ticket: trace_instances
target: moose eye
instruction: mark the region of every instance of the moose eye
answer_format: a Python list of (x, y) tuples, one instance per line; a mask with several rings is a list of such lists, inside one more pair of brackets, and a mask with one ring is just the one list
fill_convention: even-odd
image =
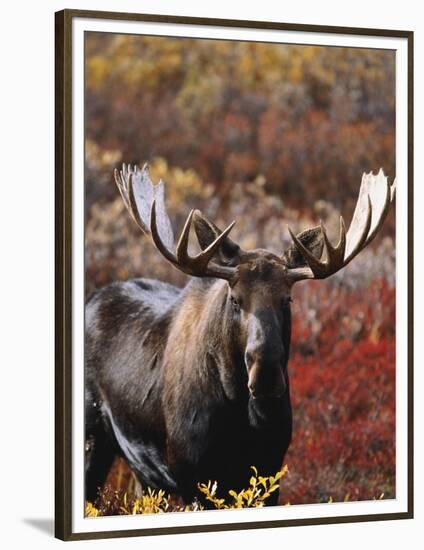
[(231, 296), (230, 299), (231, 303), (233, 307), (236, 311), (239, 311), (241, 306), (239, 301), (233, 296)]
[(289, 306), (293, 301), (291, 297), (286, 297), (282, 299), (282, 307), (284, 308)]

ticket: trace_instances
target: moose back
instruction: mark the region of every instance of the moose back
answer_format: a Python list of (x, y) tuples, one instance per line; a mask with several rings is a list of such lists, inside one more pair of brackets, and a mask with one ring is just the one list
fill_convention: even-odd
[[(155, 280), (139, 279), (111, 284), (95, 293), (86, 305), (86, 500), (94, 501), (116, 455), (125, 458), (143, 486), (178, 494), (188, 503), (197, 495), (197, 483), (215, 479), (222, 493), (246, 486), (254, 465), (262, 476), (274, 475), (280, 469), (293, 434), (288, 370), (291, 330), (291, 288), (301, 280), (326, 278), (343, 268), (375, 237), (387, 214), (395, 189), (381, 171), (377, 174), (364, 174), (351, 224), (347, 231), (341, 217), (338, 244), (332, 245), (322, 224), (295, 236), (289, 229), (293, 243), (283, 254), (276, 255), (264, 249), (244, 250), (228, 237), (234, 222), (222, 231), (199, 211), (191, 211), (176, 245), (165, 206), (163, 182), (153, 185), (146, 165), (142, 170), (125, 166), (114, 174), (127, 211), (143, 232), (150, 235), (156, 248), (173, 266), (192, 277), (183, 289)], [(193, 225), (201, 253), (194, 256), (188, 253), (189, 233)], [(278, 503), (278, 492), (274, 492), (268, 503)]]

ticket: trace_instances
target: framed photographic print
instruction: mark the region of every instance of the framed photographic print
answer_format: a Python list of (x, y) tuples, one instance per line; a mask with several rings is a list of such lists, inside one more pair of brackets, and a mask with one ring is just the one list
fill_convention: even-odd
[(56, 14), (56, 536), (65, 540), (411, 518), (413, 513), (412, 412), (412, 76), (413, 35), (407, 31), (311, 26), (278, 23), (65, 10)]

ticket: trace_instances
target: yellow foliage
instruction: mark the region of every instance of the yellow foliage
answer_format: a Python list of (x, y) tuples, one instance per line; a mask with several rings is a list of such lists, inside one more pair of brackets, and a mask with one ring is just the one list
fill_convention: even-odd
[[(262, 507), (273, 492), (278, 491), (280, 479), (289, 471), (287, 465), (274, 476), (264, 477), (259, 475), (257, 469), (252, 466), (253, 474), (250, 479), (248, 487), (238, 492), (231, 489), (228, 493), (228, 499), (217, 497), (218, 483), (210, 481), (206, 484), (198, 483), (198, 490), (212, 503), (215, 509), (236, 509), (252, 507)], [(151, 514), (178, 511), (194, 511), (205, 510), (196, 498), (190, 505), (176, 505), (171, 496), (162, 490), (155, 491), (149, 488), (138, 498), (129, 498), (126, 492), (123, 496), (118, 510), (118, 514), (125, 515)], [(104, 515), (100, 508), (87, 501), (85, 505), (85, 517), (98, 517)]]
[(203, 184), (196, 172), (191, 169), (184, 170), (178, 167), (169, 167), (167, 161), (160, 157), (156, 157), (150, 164), (150, 172), (152, 179), (155, 183), (161, 179), (167, 183), (167, 199), (168, 203), (175, 204), (183, 203), (186, 198), (195, 196), (201, 198), (208, 198), (212, 192), (211, 186)]
[(96, 85), (102, 85), (107, 78), (110, 69), (108, 61), (106, 58), (100, 55), (95, 55), (88, 59), (87, 64), (88, 84), (93, 86)]
[(85, 148), (86, 162), (88, 163), (95, 164), (97, 169), (105, 168), (111, 172), (113, 168), (121, 161), (122, 155), (120, 151), (116, 150), (105, 149), (101, 149), (95, 142), (89, 139), (86, 139), (85, 144)]
[(142, 495), (139, 499), (135, 499), (131, 504), (127, 503), (127, 494), (124, 495), (123, 504), (121, 508), (122, 512), (126, 515), (134, 515), (142, 513), (148, 513), (150, 514), (164, 512), (168, 511), (169, 505), (169, 500), (165, 495), (164, 490), (154, 491), (148, 487), (147, 493)]
[(86, 501), (85, 508), (85, 517), (97, 517), (101, 515), (99, 510), (90, 502)]
[(252, 465), (253, 474), (250, 479), (248, 488), (242, 490), (238, 493), (232, 489), (227, 493), (231, 499), (218, 498), (216, 493), (218, 488), (217, 482), (210, 481), (206, 484), (199, 484), (198, 488), (206, 497), (206, 499), (214, 505), (216, 509), (235, 509), (251, 507), (262, 507), (274, 491), (278, 490), (280, 480), (288, 471), (288, 467), (286, 466), (274, 476), (264, 477), (259, 475), (256, 468)]

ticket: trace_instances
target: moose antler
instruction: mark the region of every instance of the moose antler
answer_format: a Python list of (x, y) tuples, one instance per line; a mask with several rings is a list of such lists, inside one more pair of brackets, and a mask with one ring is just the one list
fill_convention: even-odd
[(140, 171), (137, 166), (132, 167), (123, 164), (121, 171), (114, 170), (115, 180), (125, 205), (134, 221), (144, 233), (150, 235), (156, 247), (163, 256), (178, 269), (187, 274), (199, 277), (213, 277), (230, 280), (234, 277), (236, 271), (234, 267), (220, 265), (211, 261), (218, 249), (233, 227), (235, 222), (231, 223), (213, 242), (198, 254), (191, 257), (188, 252), (189, 236), (194, 210), (190, 211), (177, 244), (175, 248), (174, 238), (171, 224), (165, 208), (164, 191), (164, 184), (161, 180), (156, 186), (151, 180), (147, 163)]
[(289, 269), (288, 273), (293, 282), (305, 279), (324, 279), (335, 273), (344, 267), (362, 250), (371, 242), (382, 225), (395, 195), (395, 180), (391, 186), (381, 168), (376, 177), (372, 172), (363, 175), (357, 203), (349, 229), (346, 234), (344, 219), (340, 217), (339, 243), (334, 247), (329, 241), (325, 227), (321, 221), (321, 230), (326, 256), (325, 260), (318, 258), (311, 253), (293, 233), (288, 227), (295, 246), (306, 262), (309, 267), (300, 267)]

